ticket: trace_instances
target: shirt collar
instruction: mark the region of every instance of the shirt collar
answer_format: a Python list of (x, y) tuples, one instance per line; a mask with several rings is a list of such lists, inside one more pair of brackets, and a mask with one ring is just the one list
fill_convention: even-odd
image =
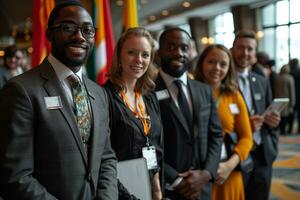
[(179, 77), (174, 77), (166, 73), (161, 69), (160, 70), (160, 74), (162, 78), (163, 78), (165, 82), (167, 87), (168, 87), (172, 84), (173, 84), (175, 80), (181, 80), (182, 83), (186, 86), (187, 86), (187, 72), (185, 72)]
[[(57, 76), (60, 81), (63, 81), (68, 77), (74, 73), (72, 70), (71, 70), (65, 65), (56, 58), (50, 53), (50, 54), (47, 59), (49, 59), (48, 60), (52, 66)], [(82, 67), (79, 68), (81, 69), (77, 72), (75, 74), (82, 80)]]
[(239, 76), (243, 76), (241, 77), (247, 78), (249, 75), (249, 69), (247, 68), (242, 72), (237, 72), (238, 77)]

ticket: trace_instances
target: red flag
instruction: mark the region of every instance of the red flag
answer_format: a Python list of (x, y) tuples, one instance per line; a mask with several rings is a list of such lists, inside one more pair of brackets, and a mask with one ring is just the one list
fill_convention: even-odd
[(90, 78), (94, 79), (96, 81), (100, 84), (104, 84), (107, 79), (108, 72), (112, 62), (113, 51), (114, 47), (114, 39), (112, 26), (112, 22), (111, 18), (109, 0), (94, 0), (93, 9), (93, 17), (94, 23), (97, 28), (95, 39), (95, 46), (93, 56), (89, 61), (87, 70)]
[(33, 26), (32, 31), (33, 35), (32, 42), (33, 51), (32, 58), (32, 66), (34, 67), (40, 64), (42, 61), (50, 51), (50, 43), (47, 41), (46, 36), (46, 30), (47, 26), (48, 18), (52, 9), (53, 9), (55, 4), (53, 0), (34, 0), (33, 5), (33, 22), (32, 20)]

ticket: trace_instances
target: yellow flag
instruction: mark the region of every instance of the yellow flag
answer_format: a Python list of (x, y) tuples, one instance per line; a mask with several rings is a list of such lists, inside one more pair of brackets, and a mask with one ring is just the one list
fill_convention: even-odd
[(137, 27), (138, 25), (138, 21), (137, 4), (137, 0), (125, 0), (124, 2), (123, 19), (123, 31), (127, 30), (128, 28)]

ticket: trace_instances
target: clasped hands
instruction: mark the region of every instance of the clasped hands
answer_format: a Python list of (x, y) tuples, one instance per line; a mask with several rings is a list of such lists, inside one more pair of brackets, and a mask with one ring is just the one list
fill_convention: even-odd
[(212, 178), (210, 174), (207, 170), (190, 170), (183, 173), (181, 173), (177, 174), (183, 178), (183, 179), (180, 183), (180, 184), (174, 189), (184, 197), (189, 200), (196, 200), (201, 194), (201, 192), (203, 188), (210, 180)]

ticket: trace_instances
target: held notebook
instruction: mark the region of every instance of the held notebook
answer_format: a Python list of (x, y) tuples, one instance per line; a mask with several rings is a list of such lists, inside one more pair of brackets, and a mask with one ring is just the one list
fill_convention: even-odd
[(121, 161), (117, 163), (117, 170), (118, 174), (117, 176), (120, 181), (128, 191), (136, 197), (143, 200), (152, 200), (151, 189), (150, 179), (146, 161), (145, 158), (139, 158), (137, 159), (128, 160), (124, 161)]

